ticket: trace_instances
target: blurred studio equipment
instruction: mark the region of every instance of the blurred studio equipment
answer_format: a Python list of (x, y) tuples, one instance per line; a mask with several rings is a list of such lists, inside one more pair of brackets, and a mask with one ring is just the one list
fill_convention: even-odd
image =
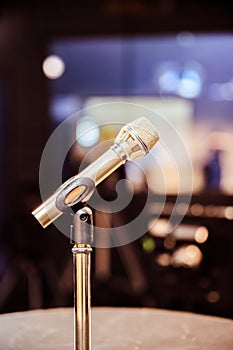
[(205, 189), (209, 191), (213, 190), (214, 191), (218, 191), (220, 190), (221, 178), (221, 151), (217, 149), (215, 149), (210, 151), (210, 156), (208, 162), (205, 164), (203, 169), (204, 173), (204, 185)]

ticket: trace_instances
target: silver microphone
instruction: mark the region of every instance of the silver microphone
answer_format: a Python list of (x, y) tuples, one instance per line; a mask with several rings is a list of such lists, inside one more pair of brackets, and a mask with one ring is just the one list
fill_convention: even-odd
[(66, 207), (71, 207), (79, 202), (84, 202), (88, 200), (93, 192), (94, 188), (102, 181), (128, 160), (133, 160), (139, 157), (146, 155), (159, 140), (159, 136), (154, 126), (149, 120), (144, 117), (141, 117), (125, 125), (119, 132), (112, 146), (102, 155), (81, 172), (68, 180), (56, 190), (56, 192), (37, 208), (32, 213), (39, 222), (44, 228), (46, 227), (60, 216), (64, 212)]

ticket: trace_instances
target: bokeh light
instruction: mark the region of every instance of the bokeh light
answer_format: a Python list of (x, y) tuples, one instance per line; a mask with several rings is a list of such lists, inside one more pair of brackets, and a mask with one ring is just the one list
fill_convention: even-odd
[(44, 60), (43, 65), (43, 71), (46, 77), (50, 79), (57, 79), (62, 76), (65, 70), (65, 64), (63, 60), (59, 57), (55, 55), (50, 55)]

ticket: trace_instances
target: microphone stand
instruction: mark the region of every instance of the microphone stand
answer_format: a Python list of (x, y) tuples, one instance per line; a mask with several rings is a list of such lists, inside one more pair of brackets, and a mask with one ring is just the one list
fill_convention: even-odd
[(85, 188), (83, 195), (74, 203), (69, 207), (73, 209), (73, 221), (70, 227), (70, 237), (71, 241), (74, 245), (72, 249), (73, 259), (73, 273), (74, 295), (74, 350), (91, 350), (91, 259), (92, 245), (94, 241), (93, 212), (87, 204), (81, 200), (85, 199), (89, 199), (95, 190), (95, 186), (92, 180), (83, 177), (63, 188), (61, 192), (57, 195), (56, 204), (60, 211), (64, 213), (70, 213), (69, 208), (66, 203), (67, 196), (79, 187)]
[(93, 218), (92, 211), (88, 206), (84, 206), (75, 213), (73, 217), (73, 223), (71, 226), (71, 238), (75, 243), (72, 249), (73, 257), (73, 270), (74, 292), (74, 350), (91, 350), (91, 277), (90, 279), (91, 271), (91, 254), (92, 250), (91, 245), (93, 241)]

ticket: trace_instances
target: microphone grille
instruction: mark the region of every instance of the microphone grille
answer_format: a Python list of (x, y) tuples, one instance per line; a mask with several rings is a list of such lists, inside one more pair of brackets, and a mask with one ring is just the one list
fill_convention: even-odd
[(149, 152), (152, 148), (158, 141), (160, 137), (159, 136), (155, 127), (148, 119), (144, 117), (141, 117), (127, 124), (138, 134), (138, 135), (142, 140), (146, 146)]

